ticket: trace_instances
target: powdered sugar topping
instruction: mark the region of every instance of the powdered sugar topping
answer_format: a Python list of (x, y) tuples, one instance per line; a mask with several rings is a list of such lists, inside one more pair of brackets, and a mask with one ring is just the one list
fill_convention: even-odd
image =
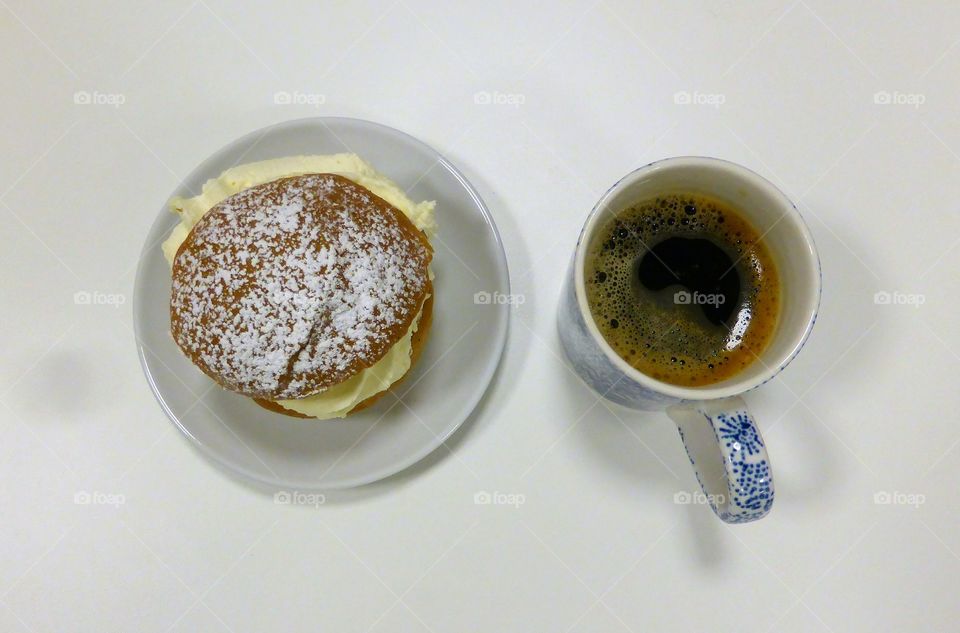
[(378, 360), (410, 325), (424, 299), (430, 255), (429, 244), (403, 215), (358, 185), (332, 174), (313, 174), (284, 179), (242, 191), (216, 205), (197, 223), (175, 259), (171, 301), (172, 331), (179, 345), (209, 373), (227, 386), (248, 395), (276, 398), (305, 397), (337, 383)]

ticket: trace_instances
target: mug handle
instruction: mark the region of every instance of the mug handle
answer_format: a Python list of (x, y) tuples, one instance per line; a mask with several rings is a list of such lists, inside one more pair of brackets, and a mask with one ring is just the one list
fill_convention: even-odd
[(666, 413), (677, 425), (689, 458), (707, 501), (721, 520), (728, 523), (745, 523), (762, 518), (770, 511), (774, 500), (774, 489), (769, 459), (757, 425), (740, 396), (714, 400), (694, 401), (668, 407)]

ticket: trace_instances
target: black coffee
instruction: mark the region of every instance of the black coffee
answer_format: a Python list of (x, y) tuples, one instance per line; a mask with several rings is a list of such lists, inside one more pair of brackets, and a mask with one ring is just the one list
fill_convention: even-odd
[(586, 284), (588, 301), (594, 320), (606, 340), (620, 356), (640, 371), (665, 382), (685, 386), (700, 386), (715, 383), (734, 375), (755, 361), (769, 342), (777, 324), (780, 299), (779, 280), (775, 266), (757, 230), (727, 204), (705, 195), (678, 193), (640, 202), (614, 215), (597, 232), (586, 258)]

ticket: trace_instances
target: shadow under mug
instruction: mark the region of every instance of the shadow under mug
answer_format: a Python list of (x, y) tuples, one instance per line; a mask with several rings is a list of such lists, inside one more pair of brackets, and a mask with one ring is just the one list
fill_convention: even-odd
[[(744, 523), (764, 517), (773, 506), (774, 490), (769, 458), (757, 425), (740, 396), (775, 377), (799, 352), (814, 326), (820, 299), (821, 277), (819, 258), (810, 232), (793, 203), (770, 182), (746, 168), (724, 160), (701, 157), (678, 157), (661, 160), (640, 168), (622, 178), (601, 197), (584, 224), (561, 293), (558, 318), (559, 336), (566, 356), (576, 373), (600, 396), (630, 409), (663, 410), (675, 421), (698, 480), (713, 510), (726, 523)], [(732, 377), (705, 387), (683, 387), (657, 380), (632, 367), (612, 349), (598, 330), (587, 303), (585, 287), (585, 257), (597, 230), (610, 218), (634, 203), (670, 193), (706, 194), (729, 204), (758, 230), (779, 272), (781, 301), (779, 321), (768, 345), (755, 361)]]

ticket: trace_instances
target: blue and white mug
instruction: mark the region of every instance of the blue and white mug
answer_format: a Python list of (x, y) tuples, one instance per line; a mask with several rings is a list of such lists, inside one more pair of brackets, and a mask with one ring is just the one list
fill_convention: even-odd
[[(584, 223), (560, 298), (558, 321), (560, 339), (566, 355), (574, 370), (591, 388), (606, 399), (629, 408), (641, 410), (664, 410), (676, 423), (697, 478), (714, 511), (726, 523), (744, 523), (764, 517), (773, 506), (774, 489), (769, 460), (761, 434), (741, 395), (771, 380), (798, 354), (813, 328), (820, 300), (821, 280), (819, 258), (810, 232), (793, 203), (773, 184), (752, 171), (728, 161), (701, 157), (679, 157), (662, 160), (638, 169), (621, 179), (603, 195)], [(678, 192), (706, 194), (729, 203), (758, 230), (778, 269), (781, 286), (780, 318), (771, 340), (758, 359), (737, 374), (718, 383), (699, 387), (683, 387), (657, 380), (632, 367), (612, 349), (599, 332), (587, 304), (585, 285), (585, 257), (596, 231), (610, 218), (634, 203), (661, 195)]]

